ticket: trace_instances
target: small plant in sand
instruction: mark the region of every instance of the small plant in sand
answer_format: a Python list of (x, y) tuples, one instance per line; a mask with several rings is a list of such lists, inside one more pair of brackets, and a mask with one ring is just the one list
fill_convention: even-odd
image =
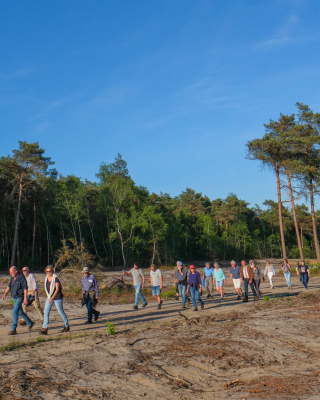
[(263, 301), (269, 301), (269, 297), (267, 296), (263, 296)]
[(107, 330), (108, 335), (114, 335), (115, 333), (115, 325), (113, 324), (109, 321), (108, 320), (106, 324)]

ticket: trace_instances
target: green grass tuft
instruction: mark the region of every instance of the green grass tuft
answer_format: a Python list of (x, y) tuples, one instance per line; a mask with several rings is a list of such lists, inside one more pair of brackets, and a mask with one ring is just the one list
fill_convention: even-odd
[(263, 296), (263, 301), (269, 301), (269, 297), (267, 296)]
[(107, 327), (107, 331), (108, 335), (114, 335), (116, 333), (115, 330), (115, 325), (111, 323), (108, 320), (106, 324)]

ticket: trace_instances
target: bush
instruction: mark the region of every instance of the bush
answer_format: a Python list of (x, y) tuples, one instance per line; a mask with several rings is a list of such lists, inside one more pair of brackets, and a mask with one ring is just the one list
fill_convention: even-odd
[(108, 335), (114, 335), (115, 333), (115, 325), (111, 323), (108, 320), (106, 324), (107, 327), (107, 331)]
[(167, 290), (163, 292), (162, 293), (162, 294), (166, 299), (167, 300), (171, 299), (169, 298), (174, 298), (176, 296), (176, 292), (175, 288), (172, 288)]
[(269, 297), (266, 295), (267, 296), (263, 296), (263, 301), (269, 301)]

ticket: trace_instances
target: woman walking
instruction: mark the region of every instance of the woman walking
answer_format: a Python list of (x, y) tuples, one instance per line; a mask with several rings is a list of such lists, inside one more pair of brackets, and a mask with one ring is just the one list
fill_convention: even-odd
[(44, 319), (43, 328), (40, 333), (46, 336), (48, 332), (49, 320), (49, 313), (54, 303), (58, 311), (63, 320), (64, 324), (64, 329), (60, 332), (67, 332), (70, 330), (67, 317), (63, 309), (63, 296), (61, 288), (61, 283), (58, 277), (54, 272), (54, 269), (52, 265), (48, 265), (45, 271), (47, 275), (45, 282), (45, 287), (47, 298), (45, 305), (44, 314)]
[(186, 293), (190, 292), (192, 300), (194, 307), (194, 311), (198, 311), (196, 300), (199, 301), (200, 305), (201, 305), (201, 309), (204, 309), (204, 304), (200, 298), (200, 294), (202, 290), (201, 278), (200, 273), (195, 270), (195, 266), (194, 265), (190, 265), (190, 270), (187, 289)]
[(291, 267), (287, 260), (288, 259), (284, 259), (284, 263), (282, 267), (282, 270), (283, 272), (287, 283), (288, 289), (292, 289), (291, 282)]
[(254, 283), (257, 295), (258, 300), (259, 298), (261, 293), (260, 292), (260, 285), (262, 277), (262, 274), (259, 267), (257, 266), (255, 261), (251, 261), (250, 264), (252, 268), (254, 275)]
[(267, 259), (266, 264), (265, 270), (264, 272), (264, 276), (268, 276), (270, 283), (270, 288), (274, 289), (273, 281), (273, 277), (275, 274), (275, 270), (273, 264), (270, 264), (270, 263)]
[(221, 299), (221, 301), (224, 297), (224, 294), (223, 285), (226, 284), (226, 279), (225, 275), (218, 262), (215, 262), (214, 265), (215, 269), (214, 270), (214, 277), (216, 288), (216, 290), (220, 293)]

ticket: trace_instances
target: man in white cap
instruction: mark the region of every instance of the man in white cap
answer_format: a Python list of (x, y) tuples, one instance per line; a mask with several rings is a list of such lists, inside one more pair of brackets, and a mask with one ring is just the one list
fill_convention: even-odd
[(96, 322), (99, 317), (100, 312), (94, 308), (98, 301), (99, 294), (99, 290), (96, 278), (90, 271), (89, 267), (84, 267), (82, 271), (83, 272), (82, 283), (83, 302), (82, 305), (85, 304), (87, 308), (88, 313), (87, 317), (88, 317), (86, 324), (92, 324), (92, 317), (93, 315)]

